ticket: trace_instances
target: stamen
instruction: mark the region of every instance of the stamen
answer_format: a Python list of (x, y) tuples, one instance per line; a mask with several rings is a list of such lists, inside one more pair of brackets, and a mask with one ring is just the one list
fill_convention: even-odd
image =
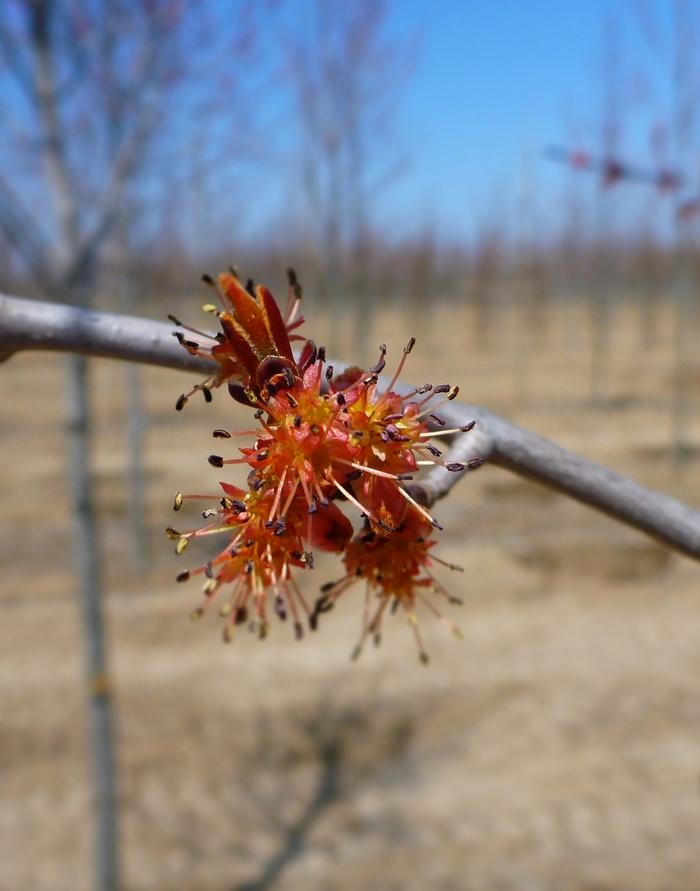
[(387, 389), (387, 392), (391, 391), (402, 371), (407, 358), (414, 346), (416, 341), (415, 337), (411, 337), (403, 350), (403, 354), (396, 371)]
[(433, 516), (421, 505), (402, 487), (398, 486), (398, 490), (406, 500), (416, 508), (432, 525), (441, 530), (443, 528)]
[(280, 501), (284, 483), (286, 479), (288, 468), (285, 468), (280, 479), (271, 508), (268, 518), (268, 523), (270, 523), (274, 520)]
[(369, 509), (365, 507), (346, 489), (337, 481), (330, 471), (327, 471), (328, 478), (343, 495), (360, 510), (362, 514), (366, 515), (375, 522), (377, 521)]
[(463, 433), (470, 432), (473, 428), (476, 422), (472, 421), (467, 424), (462, 426), (448, 429), (442, 429), (438, 431), (428, 431), (418, 434), (422, 438), (430, 438), (439, 436), (452, 435), (458, 433)]
[(212, 341), (215, 341), (213, 334), (200, 330), (182, 322), (172, 314), (168, 314), (167, 318), (175, 325), (183, 329)]
[[(363, 472), (367, 472), (376, 476), (397, 481), (401, 476), (389, 472), (383, 471), (361, 464), (343, 459), (336, 459), (338, 463), (345, 464)], [(420, 464), (422, 462), (416, 462)]]

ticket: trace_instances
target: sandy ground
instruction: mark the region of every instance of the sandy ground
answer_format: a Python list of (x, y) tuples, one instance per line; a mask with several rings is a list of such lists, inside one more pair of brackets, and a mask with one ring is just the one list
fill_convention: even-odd
[[(172, 581), (181, 564), (163, 535), (174, 489), (201, 490), (218, 478), (206, 462), (213, 427), (242, 425), (244, 417), (223, 393), (209, 406), (194, 402), (180, 415), (171, 406), (189, 379), (172, 371), (143, 370), (149, 417), (146, 460), (150, 566), (143, 576), (135, 571), (127, 519), (124, 369), (116, 363), (95, 362), (95, 461), (111, 654), (116, 688), (124, 887), (133, 891), (296, 889), (473, 889), (477, 891), (698, 891), (700, 879), (700, 567), (602, 516), (495, 468), (484, 467), (440, 507), (442, 557), (462, 563), (466, 572), (441, 578), (465, 603), (450, 612), (465, 634), (460, 643), (427, 616), (423, 624), (432, 662), (420, 667), (410, 632), (398, 617), (388, 626), (383, 645), (353, 664), (347, 660), (359, 625), (360, 591), (332, 614), (317, 637), (297, 644), (283, 625), (263, 644), (245, 635), (229, 648), (221, 644), (215, 615), (194, 626), (187, 619), (198, 589)], [(61, 358), (24, 355), (0, 367), (0, 439), (3, 461), (0, 549), (0, 887), (5, 891), (84, 891), (91, 888), (91, 821), (80, 628), (72, 575), (63, 428), (63, 368)], [(674, 473), (669, 459), (670, 319), (660, 316), (657, 342), (641, 349), (634, 309), (621, 309), (614, 319), (615, 354), (609, 370), (609, 401), (595, 408), (588, 400), (590, 364), (585, 316), (575, 310), (553, 316), (543, 345), (533, 344), (511, 315), (500, 318), (492, 346), (474, 342), (470, 316), (459, 310), (436, 310), (405, 379), (462, 382), (464, 395), (635, 478), (700, 506), (700, 459)], [(427, 319), (379, 318), (376, 340), (388, 338), (394, 357), (415, 324), (425, 333)], [(338, 568), (324, 558), (305, 585), (310, 597)], [(700, 412), (697, 407), (690, 436), (700, 445)]]

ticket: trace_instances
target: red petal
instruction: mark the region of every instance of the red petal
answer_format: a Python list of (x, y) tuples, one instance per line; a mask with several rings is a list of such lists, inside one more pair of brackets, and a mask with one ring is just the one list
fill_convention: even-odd
[(234, 485), (224, 482), (220, 482), (219, 484), (224, 492), (228, 495), (238, 500), (243, 500), (247, 492)]
[(353, 534), (352, 524), (337, 506), (332, 502), (325, 507), (320, 509), (311, 516), (311, 527), (310, 542), (313, 547), (321, 550), (340, 553), (345, 549)]
[(283, 356), (293, 363), (294, 359), (286, 327), (278, 306), (271, 292), (265, 286), (257, 286), (256, 292), (261, 310), (261, 315), (264, 322), (271, 342), (277, 355)]

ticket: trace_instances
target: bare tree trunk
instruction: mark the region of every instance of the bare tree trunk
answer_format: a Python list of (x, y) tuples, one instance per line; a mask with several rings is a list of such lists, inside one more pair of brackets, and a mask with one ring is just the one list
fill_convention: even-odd
[(119, 891), (118, 853), (117, 801), (111, 690), (105, 643), (99, 552), (96, 529), (92, 481), (89, 467), (90, 453), (90, 421), (87, 359), (76, 354), (68, 359), (68, 448), (76, 563), (85, 646), (85, 665), (88, 696), (90, 750), (95, 821), (95, 891)]
[[(128, 492), (128, 511), (132, 558), (138, 574), (144, 574), (148, 561), (148, 545), (147, 526), (145, 522), (146, 508), (146, 482), (143, 470), (143, 460), (147, 422), (143, 404), (142, 387), (142, 373), (138, 365), (130, 364), (126, 367), (125, 380), (127, 414)], [(137, 287), (129, 257), (127, 225), (123, 210), (117, 233), (117, 264), (122, 282), (124, 312), (131, 313), (135, 311), (137, 302)]]
[(126, 371), (126, 398), (128, 410), (128, 456), (129, 492), (128, 505), (132, 555), (137, 571), (142, 575), (147, 568), (149, 552), (147, 524), (145, 520), (146, 512), (146, 482), (143, 467), (147, 421), (143, 405), (142, 389), (143, 388), (141, 369), (135, 364), (128, 364)]

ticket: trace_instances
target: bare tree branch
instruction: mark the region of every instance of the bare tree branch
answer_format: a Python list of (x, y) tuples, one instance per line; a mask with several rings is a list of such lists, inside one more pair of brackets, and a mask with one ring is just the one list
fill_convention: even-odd
[[(463, 461), (477, 457), (553, 488), (649, 535), (670, 547), (696, 559), (700, 559), (700, 512), (668, 496), (643, 487), (615, 472), (563, 449), (538, 435), (517, 426), (483, 408), (450, 402), (439, 411), (448, 425), (461, 426), (472, 420), (477, 420), (476, 430), (456, 442), (453, 451), (454, 459)], [(0, 295), (0, 360), (22, 350), (53, 350), (102, 357), (123, 359), (206, 374), (211, 371), (211, 363), (188, 355), (172, 336), (172, 326), (167, 323), (118, 314), (106, 313)], [(441, 470), (436, 470), (420, 483), (426, 501), (433, 501), (447, 494), (460, 474), (452, 474), (449, 483)]]

